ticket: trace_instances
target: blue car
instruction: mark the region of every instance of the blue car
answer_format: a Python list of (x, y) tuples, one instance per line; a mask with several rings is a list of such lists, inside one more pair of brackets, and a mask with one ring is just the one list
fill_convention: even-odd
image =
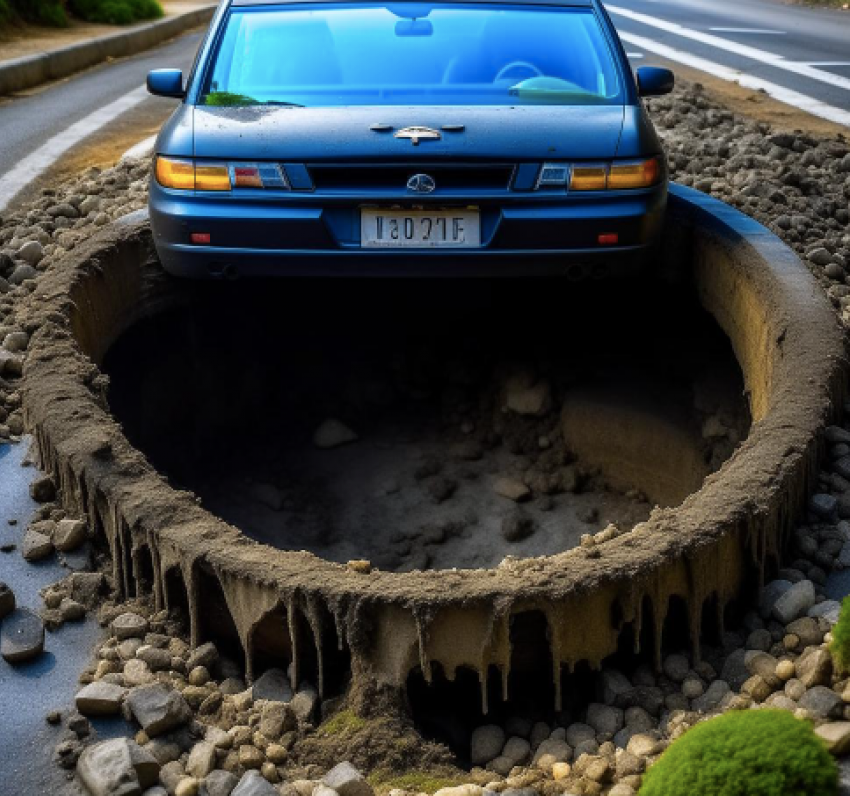
[(194, 278), (278, 275), (513, 276), (562, 274), (575, 279), (639, 270), (658, 239), (666, 205), (667, 169), (662, 147), (640, 99), (672, 90), (670, 70), (642, 66), (634, 76), (613, 25), (599, 0), (382, 2), (222, 0), (187, 81), (179, 70), (156, 70), (147, 77), (150, 93), (183, 100), (158, 137), (150, 193), (150, 215), (156, 248), (167, 272)]

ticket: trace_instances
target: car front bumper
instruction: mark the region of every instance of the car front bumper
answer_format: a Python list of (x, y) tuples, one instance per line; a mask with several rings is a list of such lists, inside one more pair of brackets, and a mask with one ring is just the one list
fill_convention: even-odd
[[(435, 197), (426, 202), (407, 197), (383, 200), (323, 197), (313, 194), (293, 194), (281, 197), (193, 194), (164, 190), (153, 182), (150, 192), (150, 215), (156, 248), (165, 269), (174, 275), (196, 278), (251, 276), (507, 276), (560, 275), (575, 279), (599, 278), (636, 272), (644, 265), (661, 230), (666, 203), (666, 185), (639, 191), (534, 197), (498, 202), (467, 197)], [(473, 249), (380, 249), (360, 247), (360, 207), (424, 208), (478, 207), (481, 219), (481, 247)], [(620, 237), (617, 246), (599, 246), (598, 237), (614, 233)], [(192, 233), (210, 234), (210, 244), (192, 244)]]

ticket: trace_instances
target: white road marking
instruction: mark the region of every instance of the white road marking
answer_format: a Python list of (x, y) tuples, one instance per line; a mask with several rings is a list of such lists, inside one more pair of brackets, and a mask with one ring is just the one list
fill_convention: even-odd
[(818, 67), (850, 67), (850, 62), (844, 61), (827, 61), (825, 62), (801, 62), (809, 66)]
[(814, 68), (804, 63), (788, 62), (783, 56), (699, 31), (694, 30), (644, 14), (616, 6), (606, 5), (607, 10), (613, 14), (619, 15), (638, 23), (652, 27), (757, 61), (782, 70), (790, 72), (831, 85), (835, 87), (850, 91), (850, 79)]
[(749, 34), (766, 35), (788, 35), (785, 31), (774, 30), (770, 29), (743, 28), (727, 27), (710, 27), (709, 30), (714, 32), (727, 33)]
[(850, 127), (850, 112), (827, 104), (806, 95), (765, 80), (755, 77), (641, 36), (621, 32), (620, 36), (622, 40), (642, 49), (730, 82), (734, 82), (753, 90), (762, 90), (775, 99), (827, 120)]
[(92, 113), (51, 138), (40, 147), (20, 161), (16, 166), (0, 178), (0, 210), (5, 209), (14, 197), (34, 179), (45, 171), (72, 147), (122, 114), (139, 104), (148, 96), (146, 88), (142, 86)]
[(631, 52), (627, 53), (627, 55), (628, 59), (629, 58), (639, 59), (644, 57), (643, 53), (635, 52)]

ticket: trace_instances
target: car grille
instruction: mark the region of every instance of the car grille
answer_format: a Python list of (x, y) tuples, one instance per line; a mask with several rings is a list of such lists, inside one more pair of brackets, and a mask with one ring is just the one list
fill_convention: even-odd
[(365, 164), (349, 165), (312, 164), (308, 166), (316, 191), (360, 192), (379, 191), (406, 191), (408, 179), (417, 174), (426, 174), (434, 179), (437, 191), (467, 192), (488, 191), (507, 191), (514, 168), (511, 164), (469, 164), (436, 165), (422, 164), (400, 165)]

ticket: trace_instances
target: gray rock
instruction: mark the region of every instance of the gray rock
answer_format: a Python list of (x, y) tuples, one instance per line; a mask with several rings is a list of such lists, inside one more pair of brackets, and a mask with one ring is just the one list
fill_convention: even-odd
[(38, 274), (35, 268), (26, 262), (17, 266), (9, 277), (8, 282), (12, 285), (16, 285), (17, 286), (30, 279), (34, 279)]
[(272, 668), (263, 673), (255, 682), (252, 687), (252, 696), (255, 701), (263, 699), (273, 701), (290, 702), (292, 698), (292, 691), (287, 674), (282, 669)]
[(127, 612), (120, 615), (113, 620), (111, 627), (113, 633), (117, 639), (122, 640), (130, 638), (143, 638), (148, 631), (148, 623), (145, 618), (137, 614), (131, 612)]
[(53, 539), (54, 544), (59, 551), (66, 552), (76, 550), (85, 542), (87, 534), (87, 527), (85, 521), (70, 519), (63, 519), (58, 522)]
[(172, 656), (168, 650), (147, 645), (139, 648), (136, 653), (136, 658), (145, 662), (152, 672), (168, 670), (171, 666)]
[(160, 769), (159, 763), (134, 742), (126, 738), (117, 738), (93, 745), (84, 750), (77, 765), (77, 774), (92, 796), (136, 796), (146, 789), (156, 784)]
[(505, 735), (503, 729), (497, 725), (492, 724), (478, 727), (472, 732), (470, 744), (470, 758), (473, 765), (482, 765), (499, 756), (505, 744)]
[(810, 647), (804, 651), (795, 663), (795, 670), (796, 676), (807, 689), (819, 685), (828, 685), (832, 674), (833, 667), (831, 655), (827, 650), (815, 647)]
[(33, 612), (26, 608), (17, 608), (5, 617), (0, 625), (0, 654), (10, 664), (22, 663), (38, 656), (44, 650), (44, 626), (42, 620)]
[(238, 783), (238, 778), (230, 772), (219, 769), (209, 773), (204, 779), (201, 785), (200, 792), (200, 796), (231, 796), (232, 792)]
[(815, 603), (816, 596), (813, 582), (809, 580), (803, 580), (794, 584), (777, 599), (773, 606), (772, 613), (775, 619), (785, 626), (799, 617), (804, 616)]
[(244, 774), (237, 785), (232, 792), (230, 796), (279, 796), (278, 790), (262, 777), (262, 776), (257, 770), (250, 770)]
[(566, 738), (566, 742), (571, 746), (575, 748), (587, 741), (595, 741), (596, 737), (596, 732), (593, 727), (583, 723), (578, 722), (572, 724), (567, 727)]
[(789, 580), (779, 579), (771, 582), (765, 586), (760, 597), (759, 610), (760, 615), (766, 619), (772, 615), (773, 608), (776, 602), (793, 584)]
[(324, 449), (332, 449), (355, 441), (359, 439), (358, 435), (351, 429), (340, 421), (334, 418), (328, 418), (315, 431), (313, 437), (313, 443), (317, 448)]
[(613, 669), (605, 669), (602, 673), (602, 701), (608, 705), (614, 705), (627, 694), (632, 691), (634, 687), (627, 677), (617, 670)]
[(504, 539), (509, 542), (515, 542), (520, 541), (532, 535), (535, 530), (535, 525), (533, 517), (522, 509), (517, 508), (504, 516), (501, 521), (501, 532)]
[(15, 609), (16, 605), (16, 601), (14, 593), (10, 587), (5, 583), (0, 580), (0, 620), (1, 620)]
[(531, 752), (531, 745), (527, 739), (516, 736), (509, 738), (504, 747), (501, 756), (510, 760), (512, 767), (526, 762)]
[(823, 519), (829, 519), (835, 516), (837, 509), (837, 499), (833, 496), (828, 494), (820, 493), (812, 496), (809, 502), (809, 508), (814, 514)]
[(372, 787), (355, 767), (346, 761), (334, 766), (321, 780), (322, 784), (332, 789), (341, 796), (374, 796)]
[(33, 266), (37, 265), (44, 257), (44, 251), (42, 245), (37, 241), (29, 241), (20, 248), (17, 253), (18, 258)]
[(841, 605), (837, 600), (826, 600), (815, 605), (810, 608), (807, 615), (814, 618), (823, 618), (831, 625), (836, 624), (840, 615)]
[(729, 684), (733, 689), (738, 690), (750, 676), (746, 666), (746, 650), (740, 649), (730, 654), (724, 663), (721, 673), (721, 679)]
[(843, 714), (843, 699), (831, 689), (821, 685), (808, 689), (799, 701), (799, 706), (805, 709), (818, 718), (822, 719), (841, 718)]
[(671, 654), (666, 657), (663, 662), (663, 671), (673, 682), (680, 683), (684, 681), (687, 676), (690, 669), (690, 665), (686, 656), (679, 654)]
[(29, 336), (26, 332), (20, 331), (15, 331), (6, 335), (2, 341), (2, 345), (5, 350), (13, 353), (17, 353), (25, 351), (29, 342)]
[(100, 680), (90, 683), (78, 692), (75, 698), (76, 709), (85, 716), (102, 716), (120, 713), (121, 705), (127, 693), (127, 688)]
[[(694, 711), (701, 713), (707, 713), (716, 709), (731, 692), (730, 686), (725, 680), (721, 679), (712, 682), (708, 687), (703, 695), (693, 700), (691, 704)], [(743, 671), (746, 673), (746, 666)]]
[(612, 736), (624, 727), (624, 713), (621, 709), (597, 703), (590, 703), (587, 709), (586, 723), (595, 729), (597, 733), (606, 734)]
[(152, 738), (184, 724), (191, 720), (192, 712), (182, 695), (176, 691), (159, 684), (140, 685), (130, 690), (126, 700), (132, 714), (148, 735)]
[(21, 551), (24, 559), (31, 562), (42, 560), (50, 556), (54, 551), (54, 547), (53, 543), (49, 537), (32, 529), (28, 529), (24, 536), (21, 547)]
[(211, 671), (219, 661), (219, 654), (215, 645), (210, 641), (199, 646), (191, 652), (187, 661), (187, 667), (190, 671), (198, 666), (202, 666)]
[(286, 732), (296, 729), (297, 725), (296, 715), (289, 704), (279, 701), (271, 701), (263, 705), (259, 727), (259, 731), (267, 738), (271, 740), (277, 740)]
[(547, 739), (540, 744), (535, 753), (531, 763), (536, 764), (545, 756), (554, 759), (554, 762), (567, 762), (573, 754), (573, 750), (566, 740), (559, 740)]
[(772, 645), (772, 635), (767, 629), (761, 628), (752, 631), (747, 638), (746, 645), (746, 649), (753, 650), (768, 651)]

